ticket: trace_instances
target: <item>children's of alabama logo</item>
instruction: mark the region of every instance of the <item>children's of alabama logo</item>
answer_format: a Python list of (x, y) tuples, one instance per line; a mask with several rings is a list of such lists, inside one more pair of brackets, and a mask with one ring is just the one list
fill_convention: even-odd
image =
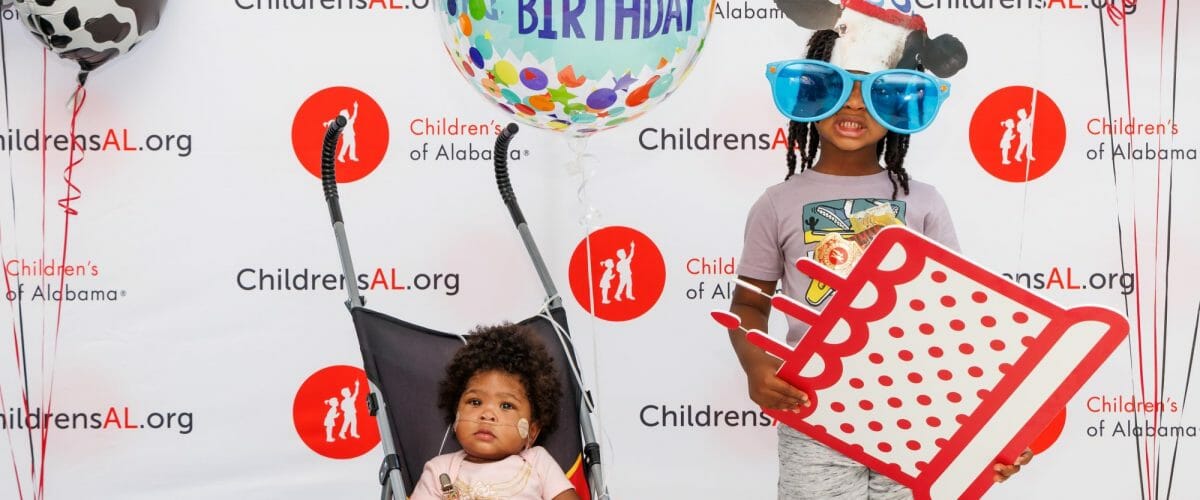
[(1059, 160), (1065, 147), (1066, 129), (1064, 118), (1058, 106), (1048, 95), (1037, 89), (1024, 86), (1011, 86), (997, 90), (985, 98), (977, 108), (970, 122), (970, 145), (977, 162), (992, 176), (1008, 182), (1023, 182), (1035, 180), (1049, 172)]
[(661, 252), (651, 239), (635, 229), (621, 226), (612, 226), (597, 230), (578, 244), (571, 258), (569, 268), (569, 280), (572, 293), (581, 306), (599, 318), (610, 321), (626, 321), (637, 318), (652, 308), (661, 296), (665, 283), (665, 265)]
[(389, 130), (386, 116), (375, 100), (365, 93), (350, 87), (330, 87), (313, 94), (301, 106), (294, 119), (292, 127), (292, 143), (298, 159), (307, 171), (320, 179), (321, 173), (321, 151), (326, 129), (332, 121), (341, 116), (347, 121), (335, 150), (336, 179), (339, 183), (352, 182), (366, 177), (380, 165), (387, 152), (389, 141)]
[(365, 372), (360, 368), (344, 365), (325, 367), (316, 372), (303, 382), (294, 399), (293, 414), (295, 428), (303, 442), (316, 453), (332, 459), (346, 459), (359, 457), (373, 449), (380, 443), (379, 430), (375, 418), (369, 414), (366, 401), (369, 390)]

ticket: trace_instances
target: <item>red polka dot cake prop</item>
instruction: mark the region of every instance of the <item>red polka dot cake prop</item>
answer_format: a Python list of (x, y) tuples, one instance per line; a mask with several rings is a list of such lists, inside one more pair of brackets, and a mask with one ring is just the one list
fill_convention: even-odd
[[(777, 376), (808, 393), (812, 405), (799, 408), (799, 412), (764, 410), (777, 419), (910, 488), (917, 499), (980, 498), (993, 483), (993, 463), (1013, 463), (1123, 341), (1130, 330), (1127, 319), (1111, 309), (1092, 306), (1062, 308), (905, 227), (892, 225), (881, 230), (853, 267), (842, 275), (806, 258), (796, 263), (799, 270), (837, 290), (821, 313), (779, 293), (772, 297), (772, 307), (811, 326), (794, 349), (753, 329), (746, 338), (783, 362)], [(713, 314), (727, 328), (737, 328), (741, 320), (725, 312)]]

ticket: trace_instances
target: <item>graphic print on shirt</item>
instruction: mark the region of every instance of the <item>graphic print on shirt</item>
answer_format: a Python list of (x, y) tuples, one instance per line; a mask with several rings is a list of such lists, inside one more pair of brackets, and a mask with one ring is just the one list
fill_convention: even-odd
[[(882, 227), (895, 224), (906, 224), (906, 201), (872, 198), (832, 200), (810, 203), (803, 206), (804, 241), (806, 245), (818, 245), (806, 255), (830, 267), (839, 264), (850, 267)], [(813, 280), (805, 294), (805, 301), (811, 305), (820, 305), (834, 292), (828, 285), (817, 280)]]

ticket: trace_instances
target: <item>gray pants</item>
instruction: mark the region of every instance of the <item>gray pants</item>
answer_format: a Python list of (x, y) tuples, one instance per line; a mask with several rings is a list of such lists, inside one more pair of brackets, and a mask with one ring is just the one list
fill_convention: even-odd
[(778, 447), (779, 463), (779, 500), (817, 500), (834, 499), (857, 500), (911, 500), (913, 495), (909, 489), (832, 449), (785, 425), (778, 426), (779, 443)]

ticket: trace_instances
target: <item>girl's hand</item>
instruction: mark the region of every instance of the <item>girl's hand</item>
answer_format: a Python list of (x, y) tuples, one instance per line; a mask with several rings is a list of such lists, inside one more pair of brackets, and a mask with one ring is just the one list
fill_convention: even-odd
[(779, 410), (790, 411), (798, 413), (801, 406), (806, 407), (810, 405), (808, 395), (777, 376), (776, 372), (782, 362), (773, 358), (769, 361), (758, 364), (747, 371), (749, 394), (752, 401), (765, 408)]
[(1018, 458), (1015, 463), (1011, 465), (1007, 465), (1000, 463), (996, 463), (993, 468), (995, 472), (993, 479), (995, 483), (1001, 483), (1005, 481), (1020, 470), (1022, 465), (1026, 465), (1031, 461), (1033, 454), (1031, 450), (1027, 448)]

